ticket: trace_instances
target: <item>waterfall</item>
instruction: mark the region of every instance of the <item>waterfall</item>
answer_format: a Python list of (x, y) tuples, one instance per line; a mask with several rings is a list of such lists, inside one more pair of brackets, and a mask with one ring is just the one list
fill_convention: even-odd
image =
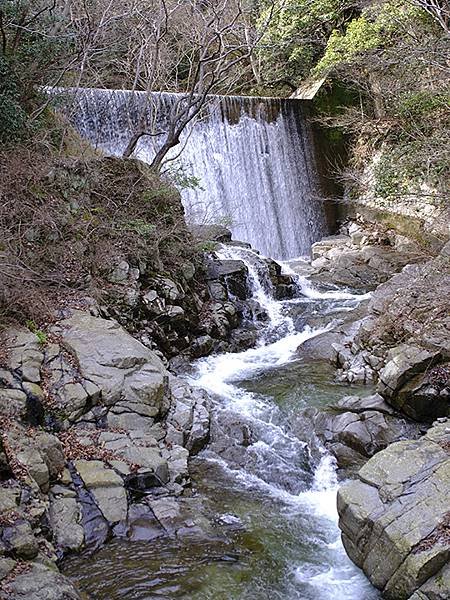
[[(230, 227), (235, 239), (246, 241), (266, 255), (281, 259), (291, 258), (308, 253), (311, 244), (326, 233), (324, 209), (321, 200), (311, 132), (305, 103), (297, 100), (230, 96), (216, 96), (211, 98), (198, 120), (183, 133), (181, 144), (172, 151), (171, 158), (177, 157), (170, 165), (185, 181), (192, 176), (200, 182), (198, 187), (181, 186), (182, 199), (189, 220), (196, 223), (221, 223)], [(150, 162), (167, 126), (167, 117), (182, 96), (178, 94), (134, 92), (121, 90), (88, 89), (70, 90), (64, 89), (55, 91), (67, 105), (67, 96), (74, 98), (68, 113), (76, 129), (95, 146), (112, 155), (121, 155), (145, 113), (147, 130), (153, 135), (142, 137), (134, 154), (143, 161)]]

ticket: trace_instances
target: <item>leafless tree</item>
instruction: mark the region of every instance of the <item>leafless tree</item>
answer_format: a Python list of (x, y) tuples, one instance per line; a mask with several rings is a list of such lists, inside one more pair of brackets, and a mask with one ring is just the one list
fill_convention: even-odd
[[(158, 9), (152, 11), (151, 23), (148, 16), (142, 15), (139, 44), (133, 49), (135, 74), (133, 82), (133, 90), (144, 83), (149, 105), (151, 91), (158, 89), (166, 82), (166, 90), (174, 83), (177, 90), (182, 86), (182, 93), (172, 104), (165, 118), (165, 131), (148, 130), (147, 114), (142, 113), (135, 131), (124, 152), (125, 157), (131, 156), (142, 136), (158, 136), (162, 140), (150, 165), (156, 170), (160, 170), (170, 151), (180, 143), (180, 137), (187, 126), (198, 118), (214, 93), (230, 91), (242, 73), (241, 65), (253, 67), (250, 59), (257, 44), (263, 34), (263, 29), (250, 37), (245, 3), (241, 0), (210, 0), (183, 2), (179, 0), (156, 0), (152, 5)], [(161, 73), (161, 63), (175, 34), (178, 38), (177, 49), (170, 62), (175, 81), (168, 82)], [(181, 69), (185, 73), (180, 76)]]
[(449, 0), (410, 0), (410, 3), (419, 7), (426, 11), (444, 30), (446, 33), (450, 34), (450, 5)]

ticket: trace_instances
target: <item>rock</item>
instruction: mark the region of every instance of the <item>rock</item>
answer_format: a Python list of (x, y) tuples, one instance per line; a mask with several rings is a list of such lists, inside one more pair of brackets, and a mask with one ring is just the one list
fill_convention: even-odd
[(69, 358), (66, 353), (62, 352), (59, 346), (53, 345), (46, 353), (45, 364), (50, 386), (50, 393), (55, 405), (55, 410), (60, 418), (67, 419), (71, 422), (75, 421), (99, 402), (101, 391), (99, 387), (89, 380), (83, 380), (77, 368)]
[(33, 563), (30, 570), (26, 570), (14, 578), (10, 585), (10, 594), (8, 600), (81, 600), (81, 597), (68, 578), (64, 577), (56, 568), (52, 569), (42, 564)]
[(196, 270), (195, 266), (191, 263), (187, 262), (183, 264), (181, 268), (183, 276), (186, 281), (190, 281), (194, 278)]
[(368, 232), (367, 233), (359, 227), (351, 232), (351, 237), (341, 236), (327, 238), (313, 245), (312, 250), (312, 266), (316, 272), (311, 275), (312, 279), (324, 283), (342, 285), (358, 289), (372, 289), (392, 276), (409, 262), (414, 262), (423, 258), (420, 253), (412, 255), (407, 252), (400, 252), (389, 246), (380, 244), (378, 239)]
[(311, 247), (311, 255), (313, 260), (317, 259), (327, 253), (331, 249), (339, 246), (343, 246), (347, 245), (350, 241), (350, 237), (346, 235), (335, 235), (326, 237), (315, 243)]
[(108, 276), (108, 280), (112, 283), (119, 284), (123, 284), (127, 283), (128, 278), (130, 270), (130, 265), (125, 261), (121, 261), (111, 272)]
[[(444, 367), (438, 366), (417, 375), (408, 381), (393, 397), (390, 402), (404, 413), (418, 421), (426, 421), (431, 422), (440, 417), (450, 416), (450, 364)], [(434, 373), (441, 371), (445, 374), (446, 380), (441, 383), (433, 377)]]
[(149, 505), (155, 517), (165, 530), (172, 532), (180, 518), (180, 507), (176, 500), (167, 498), (160, 499), (149, 501)]
[(2, 557), (1, 559), (0, 557), (0, 585), (2, 580), (3, 579), (13, 570), (17, 563), (13, 559), (9, 558)]
[(306, 360), (318, 360), (333, 363), (337, 363), (338, 354), (335, 349), (335, 345), (343, 341), (343, 333), (330, 331), (331, 332), (325, 332), (307, 340), (301, 344), (297, 350), (297, 356)]
[(447, 564), (435, 575), (427, 580), (408, 600), (448, 600), (450, 587), (450, 564)]
[(223, 226), (219, 225), (191, 225), (191, 230), (194, 236), (202, 240), (213, 241), (213, 242), (224, 243), (231, 242), (232, 234), (230, 230)]
[(41, 379), (40, 369), (44, 358), (41, 346), (36, 335), (28, 330), (20, 329), (11, 329), (6, 332), (5, 337), (5, 344), (8, 349), (8, 366), (12, 371), (16, 371), (21, 373), (23, 380), (35, 383), (39, 383)]
[(447, 564), (450, 553), (450, 538), (448, 534), (450, 519), (448, 499), (450, 494), (450, 423), (446, 421), (431, 428), (424, 437), (416, 441), (403, 441), (392, 444), (369, 460), (359, 472), (356, 480), (344, 484), (338, 492), (339, 523), (345, 548), (350, 557), (366, 574), (374, 585), (383, 591), (383, 596), (389, 600), (406, 600), (429, 581), (431, 588), (437, 581), (432, 579)]
[(63, 470), (65, 465), (65, 457), (61, 443), (57, 437), (48, 433), (40, 431), (40, 432), (36, 434), (33, 440), (35, 448), (37, 448), (43, 459), (48, 469), (50, 479), (56, 479)]
[(436, 417), (448, 416), (450, 412), (450, 367), (445, 367), (441, 369), (446, 376), (442, 386), (433, 381), (433, 373), (437, 367), (431, 368), (439, 360), (440, 354), (437, 350), (430, 350), (406, 344), (402, 344), (393, 348), (389, 351), (386, 364), (379, 374), (378, 391), (396, 408), (412, 418), (421, 421), (433, 421)]
[(154, 286), (158, 291), (160, 296), (166, 300), (170, 302), (174, 302), (182, 300), (184, 298), (184, 294), (176, 283), (170, 279), (162, 277), (157, 277), (159, 278), (153, 280)]
[(17, 424), (10, 428), (5, 432), (4, 437), (8, 442), (11, 452), (15, 459), (25, 467), (30, 476), (36, 483), (40, 487), (43, 492), (47, 492), (49, 487), (49, 480), (57, 477), (64, 467), (65, 459), (60, 441), (55, 436), (39, 430), (34, 436), (29, 436), (24, 428)]
[(86, 487), (92, 494), (96, 503), (107, 521), (114, 523), (125, 519), (127, 515), (127, 496), (124, 487), (123, 479), (111, 469), (106, 468), (103, 462), (95, 460), (91, 461), (83, 460), (76, 460), (75, 467), (83, 482)]
[(81, 514), (81, 509), (77, 501), (74, 497), (59, 497), (56, 495), (58, 490), (53, 487), (49, 511), (49, 519), (51, 528), (54, 534), (54, 542), (60, 551), (65, 552), (70, 550), (77, 551), (83, 546), (84, 538), (84, 530), (81, 524), (82, 515)]
[(174, 445), (169, 452), (167, 452), (169, 470), (170, 474), (170, 481), (178, 483), (185, 483), (189, 478), (188, 462), (189, 454), (188, 450), (178, 445)]
[(27, 396), (23, 391), (16, 389), (0, 389), (0, 414), (3, 416), (18, 419), (25, 419), (27, 412)]
[(172, 377), (171, 382), (171, 389), (173, 399), (171, 408), (167, 418), (167, 430), (166, 441), (171, 444), (175, 444), (183, 446), (189, 450), (190, 454), (194, 454), (198, 452), (205, 446), (209, 439), (210, 419), (206, 394), (201, 390), (191, 388), (185, 383)]
[(134, 338), (115, 322), (97, 318), (80, 311), (73, 311), (72, 317), (58, 323), (55, 329), (61, 336), (62, 344), (76, 358), (82, 378), (95, 384), (101, 391), (103, 403), (112, 408), (112, 412), (121, 415), (125, 413), (151, 418), (164, 413), (167, 409), (165, 394), (167, 386), (167, 372), (162, 362), (155, 354)]
[(168, 306), (165, 311), (165, 313), (170, 320), (176, 321), (184, 318), (185, 314), (185, 312), (183, 308), (179, 306), (173, 305), (172, 306)]
[(418, 437), (420, 432), (418, 426), (402, 418), (396, 414), (392, 407), (387, 404), (380, 395), (376, 394), (371, 396), (362, 398), (355, 396), (344, 397), (327, 411), (320, 411), (314, 418), (314, 429), (319, 437), (336, 457), (339, 467), (349, 467), (360, 466), (369, 458), (393, 442), (410, 438)]
[(9, 551), (13, 553), (16, 557), (28, 560), (35, 558), (39, 551), (38, 541), (34, 535), (29, 522), (24, 520), (22, 521), (16, 521), (13, 525), (4, 527), (2, 534), (2, 539)]
[(167, 460), (163, 459), (158, 448), (152, 448), (141, 446), (131, 446), (122, 451), (118, 451), (118, 454), (131, 463), (136, 464), (156, 475), (160, 482), (165, 483), (169, 482), (169, 470)]
[(159, 315), (163, 313), (165, 309), (165, 300), (159, 297), (157, 292), (152, 289), (143, 294), (142, 300), (144, 304), (150, 313), (154, 315)]
[(17, 509), (20, 499), (20, 490), (15, 488), (0, 487), (0, 515), (3, 513), (15, 510)]
[(213, 300), (222, 301), (224, 302), (228, 300), (228, 294), (225, 286), (220, 283), (220, 282), (216, 280), (208, 281), (208, 288), (210, 296)]
[(438, 353), (429, 351), (422, 348), (413, 346), (407, 344), (403, 344), (391, 349), (388, 354), (388, 358), (385, 366), (381, 371), (379, 375), (380, 383), (378, 387), (378, 391), (390, 399), (410, 377), (429, 368), (438, 357)]
[(244, 262), (240, 260), (225, 260), (211, 259), (207, 264), (207, 280), (219, 280), (224, 281), (225, 286), (230, 293), (241, 300), (246, 300), (249, 296), (249, 291), (247, 281), (248, 270)]
[(191, 346), (191, 353), (194, 358), (197, 358), (209, 355), (214, 345), (214, 341), (212, 337), (208, 335), (204, 335), (196, 338), (193, 342)]
[(34, 383), (25, 381), (22, 383), (22, 387), (27, 396), (35, 399), (41, 402), (45, 399), (45, 395), (42, 387)]

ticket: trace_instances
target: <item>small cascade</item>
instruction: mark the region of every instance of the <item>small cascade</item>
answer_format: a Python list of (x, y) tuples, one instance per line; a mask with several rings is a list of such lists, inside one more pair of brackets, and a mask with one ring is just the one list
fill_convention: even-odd
[[(232, 229), (235, 239), (245, 240), (269, 256), (279, 259), (296, 257), (307, 253), (312, 243), (327, 233), (324, 208), (320, 199), (320, 189), (312, 136), (307, 117), (307, 105), (299, 100), (230, 96), (214, 96), (205, 108), (200, 118), (183, 133), (180, 145), (170, 154), (172, 168), (181, 179), (191, 175), (198, 179), (199, 187), (181, 187), (182, 199), (190, 220), (198, 224), (223, 222)], [(65, 104), (70, 119), (79, 132), (95, 146), (112, 155), (120, 156), (144, 117), (146, 129), (152, 134), (141, 138), (134, 155), (149, 163), (164, 138), (168, 120), (183, 99), (183, 95), (160, 92), (150, 93), (86, 88), (77, 90), (61, 89), (52, 92), (59, 104)]]
[[(316, 456), (312, 456), (308, 443), (294, 432), (286, 416), (270, 395), (250, 390), (247, 382), (267, 380), (295, 362), (297, 349), (303, 342), (326, 331), (328, 327), (311, 328), (307, 326), (298, 331), (289, 312), (294, 303), (329, 303), (335, 309), (351, 300), (354, 308), (363, 297), (344, 292), (318, 292), (307, 279), (291, 274), (299, 284), (299, 298), (279, 302), (273, 299), (267, 265), (262, 257), (250, 249), (223, 245), (217, 252), (218, 258), (243, 261), (247, 267), (253, 297), (267, 312), (269, 319), (256, 347), (239, 353), (227, 353), (200, 359), (195, 364), (195, 374), (190, 377), (190, 384), (207, 390), (215, 401), (211, 443), (201, 458), (215, 467), (234, 492), (238, 489), (265, 505), (268, 497), (271, 514), (281, 535), (288, 537), (290, 528), (304, 537), (302, 542), (308, 549), (305, 554), (289, 553), (289, 574), (274, 597), (286, 600), (312, 600), (319, 597), (328, 600), (374, 600), (379, 595), (347, 557), (341, 542), (337, 523), (336, 496), (338, 486), (335, 461), (315, 439)], [(273, 590), (266, 589), (268, 598)]]
[(265, 338), (269, 332), (278, 329), (279, 335), (281, 330), (287, 332), (294, 332), (294, 325), (292, 319), (286, 315), (282, 313), (282, 307), (280, 303), (275, 301), (273, 297), (273, 288), (269, 273), (268, 265), (261, 257), (261, 256), (251, 249), (237, 246), (222, 245), (219, 250), (214, 254), (221, 260), (240, 260), (246, 265), (248, 272), (248, 281), (252, 294), (253, 299), (261, 306), (267, 315), (269, 320), (268, 326), (265, 333)]

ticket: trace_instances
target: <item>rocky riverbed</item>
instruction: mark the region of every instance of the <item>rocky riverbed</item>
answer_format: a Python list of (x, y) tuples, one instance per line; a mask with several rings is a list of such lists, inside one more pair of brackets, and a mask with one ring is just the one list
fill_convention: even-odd
[[(263, 556), (253, 544), (265, 544), (245, 518), (263, 491), (290, 499), (320, 492), (325, 447), (335, 457), (343, 475), (356, 474), (339, 492), (340, 525), (347, 554), (388, 598), (448, 598), (448, 518), (450, 486), (449, 421), (450, 352), (449, 317), (450, 280), (448, 244), (435, 256), (408, 239), (360, 221), (349, 222), (341, 234), (314, 244), (311, 261), (297, 261), (284, 268), (231, 241), (228, 232), (218, 229), (211, 236), (215, 243), (226, 243), (206, 259), (204, 295), (194, 295), (191, 270), (176, 282), (160, 276), (140, 283), (140, 274), (122, 263), (111, 270), (112, 286), (132, 302), (123, 313), (105, 314), (96, 304), (62, 309), (45, 332), (12, 328), (4, 335), (0, 398), (2, 424), (0, 508), (0, 584), (4, 597), (35, 600), (77, 598), (86, 590), (99, 599), (124, 597), (77, 580), (85, 553), (110, 548), (120, 562), (122, 544), (153, 544), (159, 558), (155, 573), (178, 556), (181, 572), (191, 560), (194, 565), (224, 563), (245, 571), (247, 556)], [(322, 577), (322, 588), (307, 587), (320, 573), (304, 559), (292, 584), (279, 588), (281, 598), (327, 597), (333, 581)], [(210, 498), (219, 494), (208, 478), (223, 478), (214, 465), (221, 461), (230, 471), (264, 482), (241, 492), (225, 476), (224, 485), (231, 486), (222, 503)], [(350, 587), (341, 587), (342, 598), (378, 597), (352, 570)], [(161, 590), (162, 597), (195, 597), (186, 582)], [(285, 400), (298, 384), (315, 377), (320, 372), (312, 393), (294, 392), (295, 402)], [(227, 597), (251, 598), (234, 583)], [(214, 590), (211, 566), (203, 573), (206, 589)], [(342, 555), (326, 556), (337, 569), (346, 564)], [(266, 536), (287, 531), (284, 523), (266, 531)], [(267, 581), (263, 586), (257, 598), (271, 593)], [(278, 401), (280, 413), (267, 400), (268, 395)], [(289, 385), (276, 384), (278, 376)], [(318, 527), (331, 527), (319, 519)], [(67, 564), (67, 556), (80, 556)], [(194, 549), (190, 559), (186, 544)]]

